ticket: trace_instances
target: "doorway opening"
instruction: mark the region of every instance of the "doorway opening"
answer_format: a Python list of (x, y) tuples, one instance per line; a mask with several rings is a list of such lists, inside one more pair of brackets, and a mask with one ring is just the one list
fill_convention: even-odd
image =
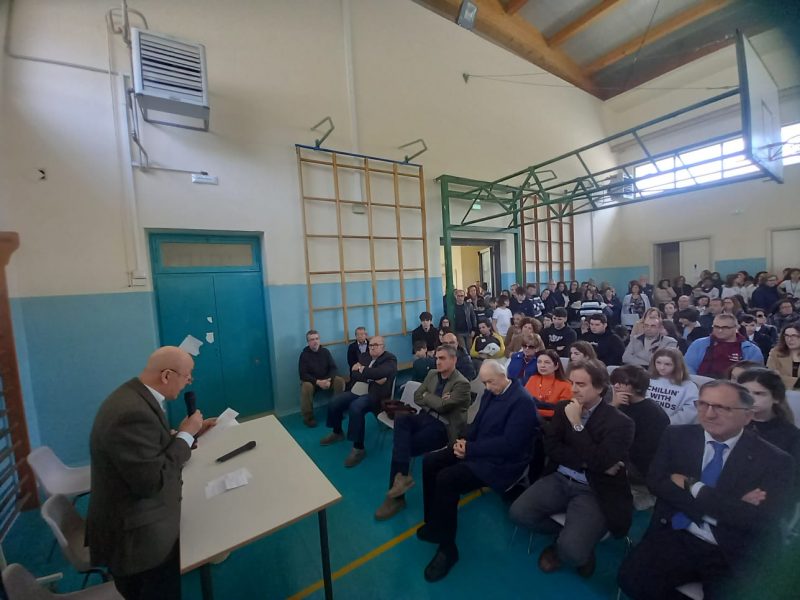
[(693, 283), (697, 282), (703, 270), (712, 270), (711, 259), (711, 244), (709, 238), (658, 243), (653, 245), (654, 259), (654, 284), (663, 279), (671, 280), (680, 275), (685, 277), (687, 282)]
[[(484, 239), (453, 238), (451, 242), (453, 261), (453, 281), (456, 288), (466, 290), (471, 284), (486, 283), (491, 294), (495, 297), (500, 287), (500, 240)], [(444, 245), (442, 240), (440, 250), (440, 260), (442, 276), (443, 294), (445, 293), (445, 283), (446, 279), (444, 255)]]

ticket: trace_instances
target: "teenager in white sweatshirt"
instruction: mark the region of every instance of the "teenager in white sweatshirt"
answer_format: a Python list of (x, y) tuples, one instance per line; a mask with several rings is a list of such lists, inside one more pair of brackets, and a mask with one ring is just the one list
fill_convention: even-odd
[(650, 380), (647, 396), (661, 406), (668, 416), (672, 425), (689, 424), (696, 422), (697, 414), (695, 403), (699, 396), (698, 388), (691, 379), (682, 354), (677, 348), (659, 348), (652, 356), (649, 368)]

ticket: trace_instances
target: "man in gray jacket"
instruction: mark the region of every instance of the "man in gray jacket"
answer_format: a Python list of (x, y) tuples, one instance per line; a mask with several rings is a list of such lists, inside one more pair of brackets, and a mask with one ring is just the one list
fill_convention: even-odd
[(637, 336), (632, 334), (623, 356), (623, 363), (648, 368), (653, 353), (660, 348), (677, 347), (677, 340), (671, 337), (662, 334), (663, 327), (661, 318), (657, 309), (650, 309), (644, 314), (641, 330)]
[(406, 507), (405, 494), (415, 483), (409, 473), (411, 457), (442, 448), (462, 436), (466, 427), (466, 417), (471, 398), (469, 381), (456, 369), (457, 353), (456, 348), (443, 344), (436, 351), (436, 369), (429, 371), (424, 381), (415, 392), (414, 401), (423, 409), (419, 414), (399, 416), (395, 421), (393, 453), (390, 474), (390, 488), (382, 505), (377, 510), (374, 517), (378, 520), (387, 520)]
[(183, 388), (192, 381), (193, 358), (177, 347), (166, 346), (154, 351), (140, 375), (117, 388), (104, 402), (96, 415), (90, 438), (91, 468), (91, 488), (87, 524), (87, 539), (93, 566), (107, 565), (114, 578), (116, 588), (126, 600), (180, 600), (179, 530), (180, 526), (181, 472), (183, 464), (189, 460), (194, 439), (214, 423), (213, 419), (204, 421), (199, 410), (182, 421), (176, 433), (170, 430), (165, 413), (164, 402), (176, 399)]

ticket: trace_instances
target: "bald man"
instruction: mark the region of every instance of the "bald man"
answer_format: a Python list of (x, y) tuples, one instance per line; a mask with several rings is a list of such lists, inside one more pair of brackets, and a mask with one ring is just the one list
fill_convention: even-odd
[(189, 460), (195, 437), (214, 424), (214, 419), (204, 420), (199, 410), (182, 421), (177, 432), (171, 431), (165, 413), (165, 401), (176, 399), (185, 386), (191, 383), (194, 362), (191, 356), (177, 347), (167, 346), (156, 350), (139, 376), (128, 381), (111, 393), (101, 406), (95, 418), (90, 439), (91, 467), (91, 491), (87, 523), (87, 538), (93, 566), (107, 565), (114, 578), (115, 586), (126, 600), (179, 600), (181, 596), (179, 555), (179, 533), (182, 466)]
[(351, 370), (351, 390), (338, 394), (332, 398), (328, 406), (326, 424), (333, 430), (319, 441), (321, 445), (326, 446), (345, 440), (342, 425), (345, 411), (349, 417), (347, 438), (354, 444), (344, 463), (346, 467), (351, 468), (359, 464), (367, 454), (364, 447), (365, 427), (365, 417), (367, 413), (380, 411), (382, 401), (391, 399), (393, 383), (397, 373), (397, 358), (391, 353), (385, 350), (385, 342), (382, 336), (374, 336), (369, 340), (368, 349), (370, 359), (368, 364), (358, 363), (354, 364)]

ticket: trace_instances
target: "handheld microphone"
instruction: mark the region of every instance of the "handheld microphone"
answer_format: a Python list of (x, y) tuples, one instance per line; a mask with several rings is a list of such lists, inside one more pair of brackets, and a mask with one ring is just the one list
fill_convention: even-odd
[(196, 410), (196, 395), (194, 391), (187, 391), (184, 395), (184, 399), (186, 407), (187, 417), (191, 417)]
[(250, 441), (238, 448), (216, 459), (216, 462), (221, 463), (231, 459), (238, 455), (247, 451), (251, 450), (256, 447), (256, 441)]

